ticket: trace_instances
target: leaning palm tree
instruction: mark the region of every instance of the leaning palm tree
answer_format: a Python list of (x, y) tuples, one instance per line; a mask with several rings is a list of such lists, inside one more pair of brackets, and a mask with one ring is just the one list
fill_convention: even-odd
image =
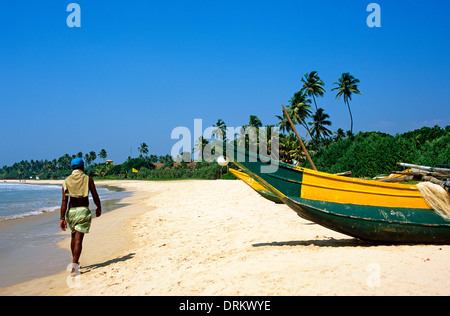
[(326, 114), (322, 108), (319, 108), (316, 112), (313, 117), (313, 121), (309, 123), (312, 126), (311, 131), (311, 136), (316, 139), (320, 139), (318, 138), (324, 139), (332, 134), (332, 132), (325, 126), (330, 126), (332, 125), (331, 121), (328, 120), (329, 116), (330, 115)]
[(358, 86), (360, 82), (359, 79), (354, 78), (353, 76), (348, 73), (343, 73), (339, 79), (339, 81), (334, 83), (338, 87), (333, 88), (332, 91), (337, 90), (338, 92), (335, 99), (339, 100), (342, 95), (345, 102), (343, 103), (347, 104), (350, 115), (351, 121), (351, 128), (350, 130), (353, 134), (353, 120), (351, 111), (349, 103), (349, 99), (351, 101), (352, 94), (355, 93), (362, 95), (362, 93), (358, 90)]
[(324, 86), (324, 82), (322, 81), (318, 75), (317, 71), (313, 71), (309, 73), (306, 73), (304, 76), (301, 80), (303, 82), (303, 86), (300, 91), (304, 92), (308, 96), (313, 98), (314, 103), (317, 111), (317, 106), (316, 102), (315, 97), (322, 96), (323, 96), (325, 91), (323, 87)]

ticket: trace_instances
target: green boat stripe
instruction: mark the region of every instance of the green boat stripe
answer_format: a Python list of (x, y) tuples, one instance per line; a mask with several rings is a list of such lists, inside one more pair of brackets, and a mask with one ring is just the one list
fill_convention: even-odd
[[(290, 200), (294, 203), (313, 209), (316, 211), (340, 217), (345, 218), (392, 224), (418, 226), (441, 227), (450, 227), (450, 222), (445, 222), (445, 220), (432, 210), (426, 209), (417, 209), (395, 208), (384, 207), (366, 206), (347, 204), (345, 205), (337, 203), (300, 199), (302, 201), (286, 196), (285, 198)], [(443, 223), (425, 224), (421, 222), (413, 221), (408, 221), (408, 213), (413, 214), (418, 214), (418, 212), (422, 212), (428, 216), (430, 216), (430, 212), (436, 215), (437, 222), (441, 218)], [(347, 212), (353, 208), (358, 208), (357, 212), (359, 216), (353, 215), (349, 215), (331, 211), (329, 209), (343, 208), (341, 207), (345, 207)], [(367, 216), (361, 217), (361, 208), (366, 209), (364, 213), (373, 214), (372, 218)], [(397, 214), (398, 220), (396, 221), (392, 220), (394, 215)], [(389, 220), (383, 217), (383, 211), (391, 220)], [(314, 206), (315, 202), (322, 205), (320, 206)], [(373, 216), (378, 214), (378, 217)]]

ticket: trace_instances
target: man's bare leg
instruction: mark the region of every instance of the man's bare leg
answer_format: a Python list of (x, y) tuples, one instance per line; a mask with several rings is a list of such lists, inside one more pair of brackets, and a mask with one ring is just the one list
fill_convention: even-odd
[(82, 246), (84, 235), (85, 234), (80, 232), (76, 231), (78, 232), (72, 233), (71, 244), (71, 248), (73, 260), (73, 264), (72, 273), (74, 273), (76, 269), (75, 268), (75, 264), (78, 265), (77, 269), (78, 267), (79, 269), (79, 260), (82, 250)]

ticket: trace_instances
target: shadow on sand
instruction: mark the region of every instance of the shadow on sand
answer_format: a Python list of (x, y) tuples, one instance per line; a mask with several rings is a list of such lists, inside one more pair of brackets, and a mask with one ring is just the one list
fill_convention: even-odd
[(263, 243), (258, 243), (251, 245), (254, 247), (276, 246), (280, 247), (285, 246), (289, 246), (293, 247), (298, 246), (306, 246), (329, 247), (367, 247), (380, 246), (380, 244), (361, 240), (355, 238), (341, 239), (337, 239), (330, 237), (324, 237), (323, 239), (311, 240), (287, 241), (279, 241)]
[(108, 266), (115, 263), (126, 261), (133, 258), (135, 254), (136, 253), (130, 253), (126, 255), (118, 258), (112, 259), (109, 260), (102, 263), (93, 264), (91, 265), (82, 267), (82, 273), (85, 274), (90, 272), (93, 270), (104, 267)]

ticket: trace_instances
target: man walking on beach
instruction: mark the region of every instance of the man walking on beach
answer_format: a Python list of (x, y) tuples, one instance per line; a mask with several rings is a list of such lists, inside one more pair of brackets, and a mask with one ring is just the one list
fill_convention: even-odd
[[(68, 225), (71, 231), (71, 249), (73, 258), (71, 275), (76, 276), (79, 272), (79, 260), (81, 253), (84, 234), (89, 232), (92, 217), (89, 208), (89, 201), (88, 197), (90, 191), (95, 204), (97, 206), (96, 213), (97, 217), (101, 216), (101, 204), (93, 179), (88, 176), (84, 173), (84, 161), (80, 158), (76, 158), (71, 161), (71, 166), (73, 170), (72, 174), (64, 181), (62, 193), (62, 203), (61, 208), (60, 227), (64, 232)], [(67, 209), (69, 204), (69, 209)]]

